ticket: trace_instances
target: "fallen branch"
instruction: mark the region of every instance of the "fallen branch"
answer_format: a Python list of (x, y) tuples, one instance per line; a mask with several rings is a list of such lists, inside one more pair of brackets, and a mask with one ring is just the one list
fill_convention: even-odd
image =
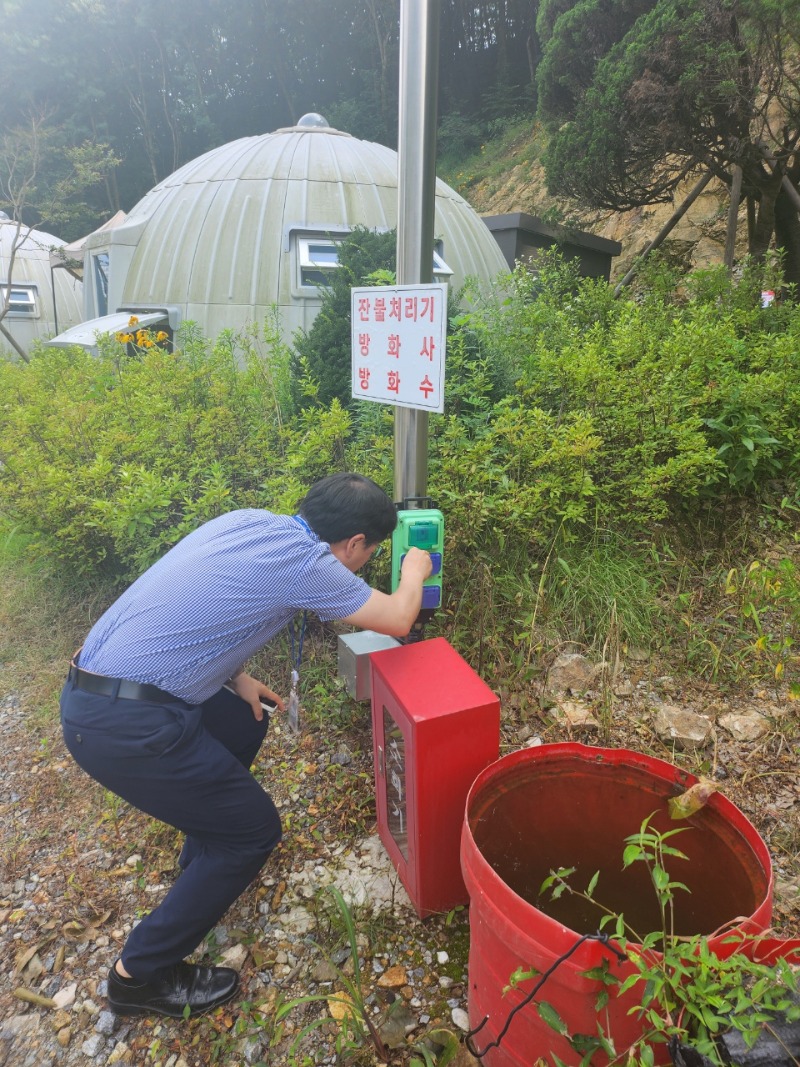
[(23, 987), (19, 987), (13, 991), (13, 996), (20, 1000), (42, 1007), (49, 1008), (57, 1008), (56, 1002), (50, 998), (38, 994)]

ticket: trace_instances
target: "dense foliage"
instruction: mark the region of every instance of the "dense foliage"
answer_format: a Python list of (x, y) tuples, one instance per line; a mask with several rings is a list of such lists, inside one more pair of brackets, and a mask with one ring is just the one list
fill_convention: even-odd
[[(722, 269), (679, 280), (655, 264), (630, 299), (617, 300), (604, 282), (582, 280), (554, 255), (533, 276), (520, 269), (511, 279), (503, 306), (479, 300), (450, 324), (445, 415), (431, 417), (429, 490), (447, 515), (446, 608), (436, 624), (481, 659), (524, 671), (535, 662), (544, 635), (591, 643), (614, 631), (635, 644), (657, 640), (664, 591), (682, 548), (706, 529), (724, 541), (757, 500), (762, 514), (789, 516), (800, 504), (796, 481), (800, 464), (800, 309), (790, 301), (762, 308), (759, 292), (777, 280), (750, 266), (736, 282)], [(28, 364), (0, 363), (0, 512), (80, 573), (98, 569), (126, 583), (187, 531), (222, 510), (249, 505), (290, 511), (312, 481), (334, 470), (360, 469), (391, 491), (392, 409), (358, 400), (349, 411), (337, 400), (321, 404), (309, 375), (303, 405), (292, 401), (292, 359), (273, 321), (260, 332), (208, 342), (187, 327), (174, 354), (154, 345), (133, 351), (111, 340), (95, 358), (80, 350), (40, 350)], [(751, 621), (783, 618), (800, 584), (789, 561), (780, 576), (772, 565), (729, 574), (724, 595), (747, 607)], [(682, 602), (683, 618), (701, 667), (712, 670), (720, 657), (717, 639), (700, 632), (692, 604)], [(749, 643), (770, 671), (781, 671), (791, 655), (791, 640), (758, 631)]]
[(271, 328), (264, 335), (224, 336), (210, 345), (188, 325), (174, 354), (155, 344), (135, 351), (110, 339), (97, 358), (79, 348), (41, 351), (29, 364), (0, 363), (2, 406), (2, 510), (26, 529), (40, 533), (49, 547), (79, 572), (99, 568), (120, 581), (130, 580), (180, 537), (200, 523), (233, 507), (264, 506), (279, 510), (293, 508), (310, 482), (343, 464), (350, 422), (339, 406), (289, 420), (288, 356)]
[(763, 258), (773, 236), (786, 253), (786, 276), (800, 283), (800, 195), (800, 92), (797, 73), (800, 56), (800, 5), (770, 0), (547, 0), (540, 9), (538, 24), (544, 54), (537, 73), (540, 113), (551, 135), (545, 161), (551, 192), (574, 195), (588, 203), (618, 210), (669, 200), (687, 174), (709, 172), (732, 186), (736, 167), (742, 172), (742, 194), (750, 206), (749, 249), (754, 258)]
[[(200, 153), (240, 137), (258, 135), (293, 124), (307, 111), (320, 111), (332, 125), (359, 137), (393, 145), (397, 125), (399, 6), (394, 0), (243, 0), (175, 0), (167, 5), (151, 0), (5, 0), (0, 28), (0, 90), (4, 103), (0, 135), (12, 138), (0, 154), (0, 179), (14, 168), (14, 136), (37, 120), (53, 132), (45, 167), (40, 165), (23, 222), (38, 224), (32, 205), (48, 198), (44, 187), (62, 149), (86, 143), (106, 145), (122, 163), (91, 190), (96, 225), (120, 208), (127, 211), (157, 182)], [(442, 4), (440, 32), (440, 112), (463, 116), (473, 126), (532, 104), (536, 0), (506, 0), (467, 4), (452, 0)], [(57, 232), (68, 240), (88, 232), (81, 218)]]
[[(644, 529), (676, 513), (689, 514), (710, 500), (722, 501), (730, 492), (741, 493), (797, 473), (798, 438), (795, 426), (800, 400), (798, 349), (800, 322), (794, 304), (762, 309), (759, 297), (765, 274), (748, 267), (735, 286), (722, 268), (697, 273), (689, 280), (687, 298), (676, 302), (671, 295), (676, 280), (657, 267), (648, 280), (658, 284), (634, 300), (615, 301), (612, 288), (602, 282), (581, 279), (554, 256), (534, 275), (520, 269), (514, 276), (514, 295), (501, 307), (488, 304), (470, 318), (471, 328), (479, 332), (488, 360), (515, 367), (516, 392), (504, 402), (502, 419), (524, 410), (527, 433), (532, 412), (553, 422), (547, 436), (552, 441), (571, 424), (584, 426), (582, 499), (588, 504), (575, 513), (576, 498), (571, 494), (572, 518), (583, 523), (589, 513)], [(526, 455), (525, 448), (513, 448), (516, 463)]]

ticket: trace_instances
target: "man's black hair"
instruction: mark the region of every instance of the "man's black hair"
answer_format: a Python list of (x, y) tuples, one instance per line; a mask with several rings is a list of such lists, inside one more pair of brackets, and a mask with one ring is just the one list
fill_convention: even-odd
[(382, 541), (392, 533), (397, 523), (397, 512), (389, 496), (371, 479), (355, 473), (339, 473), (327, 477), (311, 486), (299, 507), (299, 512), (320, 539), (331, 544), (348, 539), (358, 534), (364, 534), (368, 546)]

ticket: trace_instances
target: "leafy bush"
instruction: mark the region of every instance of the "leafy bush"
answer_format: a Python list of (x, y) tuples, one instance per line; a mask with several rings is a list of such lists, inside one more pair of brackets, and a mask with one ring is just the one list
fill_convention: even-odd
[(552, 253), (537, 261), (536, 273), (519, 268), (513, 277), (513, 290), (503, 307), (488, 306), (472, 311), (472, 329), (481, 335), (488, 358), (516, 366), (517, 388), (535, 406), (561, 420), (580, 415), (588, 420), (599, 442), (594, 457), (595, 498), (603, 523), (623, 520), (641, 527), (729, 495), (763, 490), (771, 479), (791, 479), (798, 471), (797, 427), (800, 408), (800, 316), (796, 308), (761, 308), (756, 294), (764, 282), (749, 265), (739, 285), (706, 271), (703, 283), (681, 300), (671, 280), (649, 291), (640, 299), (615, 301), (609, 285), (578, 278), (575, 269)]
[(379, 272), (395, 271), (396, 230), (380, 233), (358, 226), (338, 244), (338, 266), (329, 271), (328, 288), (324, 290), (321, 308), (310, 329), (297, 335), (292, 360), (294, 402), (297, 407), (328, 406), (335, 398), (344, 408), (354, 406), (351, 393), (351, 288), (367, 284), (370, 277)]
[[(603, 642), (613, 625), (616, 639), (644, 645), (649, 630), (663, 634), (664, 569), (651, 545), (682, 539), (706, 523), (731, 524), (742, 501), (794, 500), (800, 411), (800, 311), (792, 303), (761, 309), (758, 295), (766, 277), (748, 264), (738, 280), (716, 271), (684, 279), (655, 262), (622, 300), (603, 282), (578, 278), (576, 269), (553, 253), (538, 260), (536, 272), (517, 270), (503, 299), (489, 301), (469, 292), (470, 309), (450, 316), (445, 414), (429, 416), (429, 492), (446, 515), (445, 610), (434, 620), (477, 665), (533, 670), (543, 641)], [(347, 409), (339, 396), (349, 393), (349, 272), (366, 278), (377, 262), (358, 243), (342, 253), (343, 268), (314, 327), (292, 352), (283, 342), (274, 316), (262, 329), (207, 341), (188, 325), (173, 354), (155, 346), (132, 352), (111, 340), (93, 357), (80, 350), (39, 350), (29, 365), (0, 363), (0, 510), (81, 573), (100, 569), (119, 581), (129, 581), (188, 530), (224, 510), (248, 505), (291, 511), (310, 483), (335, 470), (358, 469), (391, 491), (393, 408), (361, 401)], [(688, 632), (692, 652), (719, 644), (693, 617)], [(793, 505), (786, 504), (780, 521), (791, 522)]]
[(467, 117), (457, 112), (453, 112), (442, 117), (437, 133), (437, 149), (438, 155), (460, 160), (467, 153), (475, 151), (480, 145), (483, 131), (473, 118)]
[[(121, 581), (131, 580), (188, 531), (217, 514), (236, 507), (259, 506), (291, 511), (312, 481), (332, 471), (349, 467), (350, 418), (340, 405), (293, 417), (288, 406), (288, 352), (280, 343), (274, 322), (261, 333), (237, 336), (227, 333), (210, 345), (189, 325), (174, 354), (156, 346), (138, 350), (132, 358), (121, 343), (109, 339), (96, 357), (79, 348), (37, 351), (29, 364), (0, 363), (0, 436), (3, 441), (0, 493), (1, 510), (23, 528), (37, 533), (49, 549), (81, 573), (100, 568)], [(362, 455), (360, 467), (375, 467)]]
[(686, 280), (656, 262), (650, 266), (651, 285), (617, 300), (609, 284), (580, 278), (575, 266), (550, 253), (538, 260), (536, 272), (516, 270), (504, 303), (479, 303), (458, 317), (449, 339), (446, 414), (431, 420), (430, 489), (446, 513), (448, 571), (459, 575), (457, 586), (446, 585), (451, 633), (474, 661), (528, 671), (536, 662), (537, 647), (563, 636), (589, 644), (606, 641), (613, 626), (615, 639), (638, 646), (669, 641), (679, 619), (665, 615), (665, 597), (675, 565), (656, 558), (651, 546), (688, 541), (702, 523), (729, 531), (738, 511), (727, 505), (748, 497), (765, 501), (791, 493), (798, 467), (797, 443), (800, 311), (793, 305), (761, 309), (760, 290), (766, 279), (749, 264), (737, 282), (722, 270)]

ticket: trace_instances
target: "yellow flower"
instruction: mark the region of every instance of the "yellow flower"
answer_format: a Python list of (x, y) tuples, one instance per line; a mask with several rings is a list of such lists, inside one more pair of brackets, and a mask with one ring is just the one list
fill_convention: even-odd
[(128, 322), (129, 327), (131, 327), (135, 326), (138, 322), (139, 321), (137, 316), (133, 315), (132, 315), (129, 320), (129, 324)]
[(168, 334), (164, 331), (159, 331), (156, 336), (156, 341), (160, 342), (167, 341), (169, 338)]

